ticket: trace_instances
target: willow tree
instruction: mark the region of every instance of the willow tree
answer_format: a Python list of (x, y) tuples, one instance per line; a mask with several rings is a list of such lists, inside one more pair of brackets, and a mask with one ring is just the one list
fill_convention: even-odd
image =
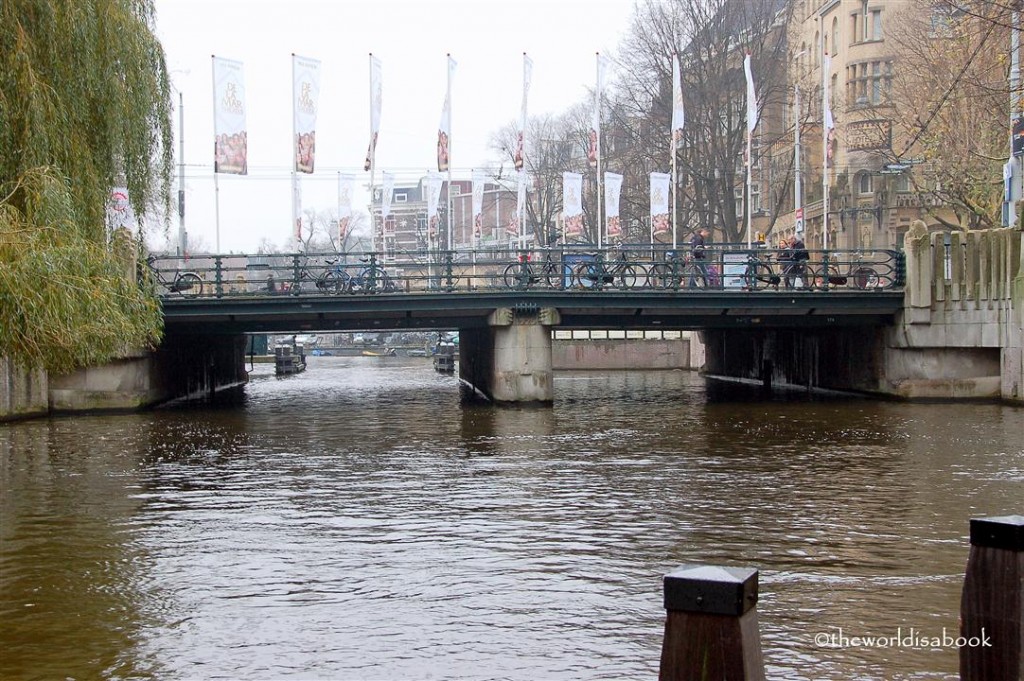
[(170, 86), (163, 51), (152, 30), (154, 11), (152, 0), (4, 0), (0, 5), (0, 353), (22, 366), (61, 372), (107, 360), (128, 349), (158, 341), (161, 324), (158, 305), (149, 293), (136, 284), (133, 259), (140, 234), (111, 238), (106, 227), (106, 206), (112, 187), (127, 186), (136, 215), (143, 219), (161, 204), (166, 215), (173, 166)]

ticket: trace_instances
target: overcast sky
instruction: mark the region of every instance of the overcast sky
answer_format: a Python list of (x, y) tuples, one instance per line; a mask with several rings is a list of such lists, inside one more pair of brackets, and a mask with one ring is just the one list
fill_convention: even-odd
[[(292, 118), (291, 54), (321, 60), (321, 86), (317, 117), (316, 174), (301, 176), (303, 208), (335, 209), (338, 172), (356, 174), (359, 185), (369, 185), (369, 174), (361, 170), (369, 138), (369, 53), (383, 62), (383, 101), (376, 170), (394, 172), (397, 182), (414, 181), (435, 166), (436, 136), (446, 89), (446, 53), (458, 63), (452, 86), (452, 160), (455, 179), (468, 179), (470, 170), (496, 158), (488, 146), (493, 131), (518, 118), (522, 89), (522, 55), (525, 51), (534, 62), (529, 114), (560, 113), (587, 97), (596, 82), (595, 52), (614, 53), (632, 15), (634, 0), (156, 0), (156, 32), (165, 49), (173, 82), (183, 95), (186, 178), (186, 225), (190, 236), (212, 250), (216, 247), (216, 214), (220, 216), (220, 251), (253, 252), (264, 237), (281, 247), (290, 244), (290, 177)], [(249, 176), (219, 175), (219, 212), (215, 208), (213, 171), (213, 93), (211, 54), (244, 63)]]

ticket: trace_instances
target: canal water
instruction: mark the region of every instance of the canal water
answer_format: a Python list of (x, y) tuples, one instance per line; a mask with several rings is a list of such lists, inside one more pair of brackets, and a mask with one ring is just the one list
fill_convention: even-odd
[[(0, 679), (656, 679), (663, 629), (662, 576), (683, 564), (750, 566), (760, 569), (760, 630), (769, 679), (956, 679), (958, 652), (949, 645), (915, 647), (895, 636), (956, 636), (970, 517), (1024, 513), (1024, 410), (985, 404), (927, 405), (793, 395), (764, 399), (760, 394), (712, 387), (690, 372), (558, 373), (553, 408), (499, 408), (461, 403), (457, 379), (435, 373), (424, 359), (319, 357), (300, 375), (279, 379), (259, 364), (239, 401), (211, 406), (170, 408), (137, 415), (54, 418), (0, 426)], [(890, 639), (883, 648), (856, 641), (869, 635)]]

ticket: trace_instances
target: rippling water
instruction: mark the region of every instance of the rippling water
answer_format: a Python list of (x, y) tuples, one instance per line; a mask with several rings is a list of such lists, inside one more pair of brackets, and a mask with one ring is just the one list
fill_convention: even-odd
[(162, 410), (140, 415), (48, 419), (0, 427), (0, 679), (634, 679), (657, 677), (663, 622), (661, 576), (684, 563), (747, 565), (760, 569), (760, 629), (770, 679), (955, 679), (956, 649), (824, 648), (814, 644), (817, 632), (888, 636), (912, 628), (929, 637), (956, 631), (970, 517), (1024, 513), (1024, 410), (991, 405), (913, 405), (855, 400), (776, 399), (710, 388), (687, 372), (558, 373), (553, 409), (500, 408), (460, 403), (456, 380), (434, 373), (423, 359), (313, 357), (307, 373), (277, 380), (269, 367), (257, 366), (241, 403)]

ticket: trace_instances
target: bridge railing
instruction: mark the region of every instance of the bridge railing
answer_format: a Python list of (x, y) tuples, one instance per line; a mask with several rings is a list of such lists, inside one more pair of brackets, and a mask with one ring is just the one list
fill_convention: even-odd
[(306, 253), (237, 255), (151, 256), (148, 278), (160, 296), (201, 296), (230, 297), (279, 295), (369, 295), (399, 293), (445, 293), (508, 290), (514, 291), (565, 290), (581, 292), (632, 290), (659, 291), (669, 295), (682, 292), (698, 295), (704, 291), (790, 290), (794, 293), (848, 290), (875, 291), (904, 287), (904, 253), (890, 250), (807, 250), (804, 258), (796, 258), (787, 250), (723, 245), (707, 246), (703, 258), (695, 258), (688, 247), (674, 249), (662, 244), (629, 244), (603, 249), (586, 246), (564, 246), (517, 251), (493, 249), (445, 251), (441, 250), (361, 253)]

